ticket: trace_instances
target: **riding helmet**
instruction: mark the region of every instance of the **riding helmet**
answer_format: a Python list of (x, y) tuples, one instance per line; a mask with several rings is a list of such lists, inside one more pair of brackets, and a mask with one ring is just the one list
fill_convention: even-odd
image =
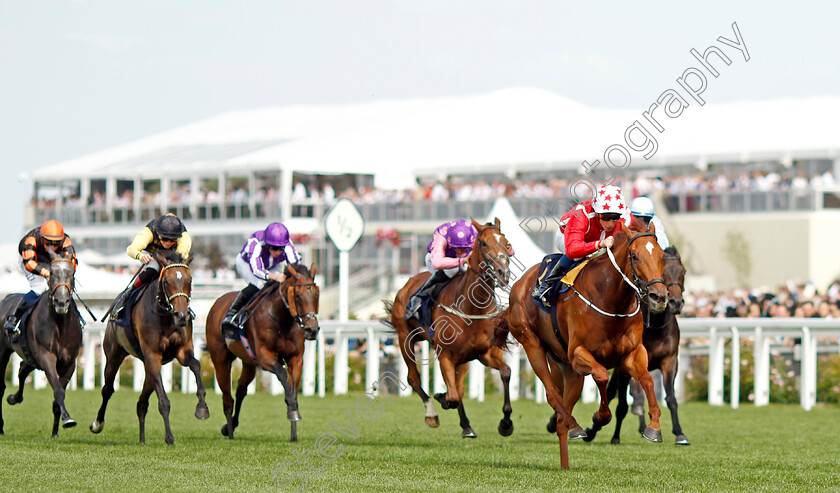
[(282, 247), (289, 244), (289, 233), (286, 227), (280, 223), (274, 222), (267, 227), (264, 232), (264, 240), (267, 245), (278, 247)]
[(627, 210), (622, 191), (619, 187), (612, 185), (601, 185), (596, 193), (593, 203), (594, 212), (599, 214), (608, 213), (615, 213), (624, 214)]
[(39, 231), (42, 238), (49, 241), (57, 242), (64, 239), (65, 235), (62, 224), (56, 220), (48, 220), (42, 224)]
[(473, 246), (477, 235), (477, 231), (473, 225), (462, 219), (451, 222), (444, 235), (447, 241), (448, 246), (452, 248), (468, 248)]

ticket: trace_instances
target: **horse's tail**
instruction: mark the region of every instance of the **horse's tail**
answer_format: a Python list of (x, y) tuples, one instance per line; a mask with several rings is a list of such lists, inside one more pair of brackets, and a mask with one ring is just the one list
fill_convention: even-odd
[(507, 319), (509, 308), (508, 307), (497, 315), (494, 319), (494, 331), (492, 341), (492, 345), (501, 348), (502, 350), (506, 350), (508, 345), (508, 337), (510, 330)]
[(393, 309), (394, 301), (389, 299), (382, 299), (382, 300), (386, 314), (386, 317), (379, 320), (382, 324), (393, 329), (394, 329), (393, 323), (391, 322), (390, 317)]

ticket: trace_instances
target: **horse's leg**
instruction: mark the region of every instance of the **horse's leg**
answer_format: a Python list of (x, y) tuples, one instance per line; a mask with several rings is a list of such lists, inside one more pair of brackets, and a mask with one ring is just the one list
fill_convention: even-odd
[(457, 392), (459, 396), (459, 400), (458, 409), (460, 421), (460, 425), (462, 429), (462, 438), (476, 438), (476, 435), (470, 424), (469, 420), (465, 412), (463, 401), (464, 387), (464, 381), (470, 365), (466, 363), (456, 367), (456, 380)]
[(146, 444), (145, 435), (145, 419), (147, 414), (149, 403), (150, 394), (154, 391), (154, 384), (147, 371), (145, 380), (144, 381), (144, 385), (138, 400), (136, 409), (138, 418), (139, 428), (139, 444)]
[(25, 363), (21, 363), (18, 373), (18, 388), (16, 393), (8, 395), (7, 402), (11, 405), (15, 405), (23, 402), (23, 390), (27, 376), (36, 368)]
[(91, 433), (100, 433), (104, 427), (106, 409), (109, 401), (114, 392), (114, 381), (121, 365), (125, 358), (128, 354), (122, 346), (117, 342), (115, 333), (111, 330), (106, 330), (103, 342), (103, 347), (106, 357), (106, 361), (103, 379), (103, 386), (101, 391), (102, 401), (96, 418), (90, 426)]
[(240, 413), (243, 402), (247, 395), (248, 387), (255, 377), (256, 373), (256, 366), (249, 364), (243, 362), (242, 369), (239, 380), (237, 381), (235, 401), (235, 409), (232, 418), (229, 436), (232, 438), (236, 427), (238, 427)]
[(442, 375), (446, 386), (446, 392), (435, 394), (435, 398), (441, 405), (445, 409), (457, 409), (461, 399), (458, 395), (457, 386), (456, 369), (450, 353), (446, 350), (439, 352), (438, 359)]
[[(54, 398), (54, 413), (58, 409), (62, 423), (62, 427), (67, 428), (73, 427), (77, 424), (68, 413), (65, 404), (65, 389), (61, 382), (56, 369), (57, 363), (57, 359), (55, 355), (46, 351), (42, 356), (43, 369), (45, 373), (49, 383), (53, 390)], [(59, 417), (57, 414), (53, 434), (53, 438), (57, 437), (57, 422)]]
[(215, 378), (222, 394), (223, 412), (226, 422), (221, 429), (221, 433), (231, 439), (233, 439), (233, 423), (232, 419), (234, 402), (231, 393), (231, 369), (232, 363), (235, 358), (223, 344), (219, 344), (216, 346), (211, 346), (212, 342), (208, 340), (208, 349), (210, 352), (215, 374)]
[(478, 358), (485, 366), (499, 370), (503, 385), (504, 391), (503, 417), (499, 424), (498, 429), (501, 436), (510, 436), (513, 432), (514, 427), (511, 419), (512, 409), (510, 397), (510, 385), (511, 369), (505, 362), (501, 348), (493, 347)]
[[(611, 402), (616, 395), (619, 382), (618, 371), (614, 371), (609, 380), (607, 386), (607, 401)], [(586, 428), (587, 437), (584, 440), (588, 442), (594, 440), (597, 434), (603, 427), (600, 423), (596, 423), (594, 418), (592, 428)], [(621, 401), (619, 401), (619, 406), (621, 405)]]
[(163, 418), (165, 429), (165, 442), (169, 445), (174, 445), (174, 438), (171, 431), (169, 416), (171, 404), (163, 386), (161, 375), (162, 357), (158, 354), (144, 354), (146, 373), (146, 381), (151, 381), (158, 398), (158, 405), (159, 411)]
[(647, 370), (648, 364), (648, 357), (646, 349), (642, 344), (635, 349), (622, 361), (622, 366), (625, 370), (631, 376), (639, 381), (647, 396), (649, 409), (650, 423), (648, 427), (642, 433), (645, 438), (651, 441), (658, 442), (662, 441), (660, 421), (661, 412), (655, 395), (652, 378)]
[[(426, 410), (425, 417), (425, 422), (427, 426), (434, 428), (439, 427), (439, 418), (430, 396), (426, 393), (422, 387), (422, 381), (417, 366), (416, 355), (414, 349), (414, 338), (408, 338), (408, 328), (404, 327), (405, 321), (396, 321), (395, 328), (402, 323), (402, 326), (397, 329), (399, 338), (400, 350), (404, 360), (408, 369), (408, 383), (412, 388), (420, 397)], [(418, 334), (417, 329), (411, 334)], [(429, 364), (432, 362), (430, 357)]]
[[(611, 418), (611, 412), (608, 406), (607, 395), (608, 397), (607, 386), (610, 377), (605, 367), (599, 363), (589, 351), (583, 346), (578, 346), (573, 349), (571, 360), (571, 369), (565, 373), (568, 381), (568, 377), (574, 373), (574, 378), (581, 376), (578, 383), (579, 387), (574, 391), (577, 395), (572, 402), (577, 402), (583, 383), (582, 375), (591, 374), (597, 385), (600, 396), (600, 404), (599, 409), (593, 417), (593, 422), (597, 425), (603, 426), (610, 422)], [(567, 394), (564, 402), (569, 403), (571, 398)]]
[(286, 360), (289, 371), (289, 377), (290, 397), (288, 402), (292, 402), (289, 406), (288, 418), (291, 426), (290, 441), (295, 443), (298, 439), (297, 432), (297, 423), (301, 418), (298, 407), (298, 388), (302, 374), (303, 362), (303, 354), (302, 352)]
[(646, 419), (644, 415), (644, 402), (645, 398), (644, 391), (636, 379), (630, 379), (630, 383), (629, 386), (631, 395), (633, 399), (633, 404), (631, 408), (632, 413), (639, 416), (639, 425), (638, 429), (639, 433), (643, 433), (647, 425)]
[[(4, 422), (2, 414), (2, 398), (5, 392), (6, 386), (5, 377), (0, 379), (0, 435), (4, 435)], [(8, 364), (12, 352), (9, 348), (5, 347), (0, 352), (0, 369), (3, 369), (3, 373), (5, 374), (5, 370)]]
[(209, 410), (205, 400), (206, 392), (201, 377), (201, 370), (200, 363), (195, 357), (191, 348), (183, 349), (177, 353), (177, 359), (182, 366), (189, 367), (196, 380), (198, 402), (195, 411), (195, 417), (199, 419), (209, 419)]
[(678, 369), (678, 359), (677, 354), (664, 359), (661, 366), (666, 396), (666, 403), (671, 415), (672, 425), (672, 430), (675, 437), (675, 445), (690, 445), (689, 441), (682, 431), (678, 417), (678, 405), (674, 387), (674, 383)]
[[(565, 384), (563, 376), (563, 372), (558, 363), (553, 359), (548, 359), (548, 364), (552, 381), (561, 396), (564, 395), (564, 390)], [(556, 434), (557, 428), (558, 412), (552, 412), (546, 427), (547, 431), (552, 434)], [(587, 437), (583, 437), (585, 441)]]
[(615, 379), (616, 383), (614, 386), (617, 390), (618, 403), (616, 409), (616, 420), (614, 434), (610, 443), (615, 445), (620, 444), (620, 432), (623, 421), (627, 414), (629, 408), (627, 398), (627, 390), (630, 378), (628, 374), (619, 368), (614, 370), (612, 378), (610, 380), (611, 385)]

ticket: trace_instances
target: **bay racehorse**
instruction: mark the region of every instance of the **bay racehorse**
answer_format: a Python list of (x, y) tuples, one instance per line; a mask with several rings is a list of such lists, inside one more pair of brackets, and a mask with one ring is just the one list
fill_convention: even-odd
[[(678, 354), (680, 338), (680, 332), (676, 316), (681, 312), (683, 305), (684, 280), (686, 271), (676, 247), (670, 246), (664, 250), (664, 280), (668, 289), (669, 302), (666, 310), (660, 313), (651, 313), (646, 305), (642, 306), (645, 323), (643, 342), (648, 354), (648, 371), (659, 370), (662, 374), (667, 406), (671, 414), (672, 428), (676, 445), (691, 445), (683, 432), (678, 417), (678, 405), (674, 389), (674, 384), (678, 369)], [(610, 379), (608, 386), (608, 401), (617, 395), (619, 400), (616, 410), (616, 424), (611, 443), (619, 445), (621, 425), (628, 411), (628, 405), (626, 397), (629, 377), (623, 370), (616, 369)], [(631, 392), (634, 400), (633, 413), (640, 416), (639, 432), (643, 433), (646, 426), (642, 391), (636, 381), (632, 379)], [(600, 427), (593, 422), (593, 428), (587, 429), (585, 441), (592, 441)], [(552, 416), (556, 425), (556, 414)]]
[[(244, 309), (249, 314), (244, 326), (245, 332), (240, 340), (225, 340), (221, 328), (221, 321), (236, 296), (236, 292), (228, 293), (217, 299), (208, 314), (206, 326), (207, 347), (212, 359), (218, 384), (222, 392), (223, 408), (226, 420), (221, 430), (223, 435), (233, 440), (235, 429), (238, 425), (242, 403), (247, 394), (247, 387), (255, 377), (257, 367), (274, 374), (283, 386), (287, 408), (287, 418), (291, 423), (290, 441), (297, 441), (297, 422), (302, 418), (298, 409), (297, 394), (301, 379), (305, 340), (315, 340), (320, 329), (317, 317), (319, 302), (319, 289), (314, 280), (316, 265), (312, 265), (311, 270), (301, 264), (288, 265), (285, 270), (286, 279), (282, 284), (270, 280)], [(231, 365), (238, 357), (242, 362), (242, 373), (237, 383), (235, 409), (231, 393)]]
[(157, 251), (154, 256), (161, 267), (159, 277), (144, 287), (136, 302), (130, 308), (130, 327), (126, 328), (112, 320), (108, 320), (103, 341), (103, 349), (106, 356), (102, 393), (102, 401), (97, 417), (90, 427), (91, 432), (100, 433), (104, 427), (107, 404), (114, 391), (114, 380), (124, 359), (130, 354), (144, 362), (145, 380), (137, 405), (140, 443), (145, 443), (145, 422), (150, 396), (153, 391), (157, 394), (159, 411), (163, 418), (165, 429), (165, 442), (170, 445), (174, 444), (169, 418), (170, 402), (166, 394), (161, 376), (161, 366), (175, 359), (184, 367), (189, 367), (196, 379), (198, 402), (194, 416), (199, 419), (209, 419), (209, 411), (205, 401), (205, 391), (201, 378), (200, 362), (194, 356), (192, 335), (193, 327), (193, 316), (189, 306), (191, 290), (191, 277), (189, 267), (192, 257), (182, 263), (179, 254), (165, 255)]
[(413, 276), (397, 294), (393, 304), (385, 303), (390, 316), (390, 322), (398, 334), (401, 352), (408, 367), (408, 382), (421, 398), (426, 408), (425, 423), (431, 427), (439, 427), (439, 418), (429, 396), (422, 387), (415, 352), (415, 343), (425, 340), (429, 341), (439, 362), (447, 392), (434, 395), (444, 409), (458, 409), (463, 437), (475, 438), (475, 434), (465, 413), (463, 404), (464, 382), (470, 361), (477, 359), (487, 367), (499, 369), (504, 388), (503, 417), (497, 431), (506, 437), (513, 433), (509, 385), (511, 370), (505, 362), (499, 344), (494, 344), (495, 317), (498, 312), (494, 290), (496, 285), (506, 285), (510, 275), (509, 267), (511, 246), (500, 229), (500, 223), (497, 217), (494, 223), (480, 224), (473, 220), (478, 233), (468, 260), (469, 269), (453, 279), (440, 291), (432, 312), (432, 326), (434, 337), (414, 318), (405, 321), (406, 307), (412, 294), (419, 290), (431, 275), (426, 271)]
[[(72, 297), (76, 265), (73, 260), (58, 256), (47, 250), (51, 257), (48, 292), (41, 296), (26, 319), (21, 325), (23, 342), (11, 343), (5, 330), (0, 329), (0, 366), (4, 371), (14, 350), (24, 359), (18, 372), (19, 384), (17, 392), (8, 396), (7, 401), (11, 406), (22, 402), (25, 378), (35, 369), (43, 370), (52, 389), (54, 397), (53, 406), (54, 419), (52, 437), (58, 437), (59, 419), (65, 429), (77, 425), (65, 407), (65, 389), (75, 370), (77, 357), (82, 340), (81, 318)], [(0, 305), (0, 320), (4, 320), (23, 295), (11, 294), (6, 297)], [(0, 378), (0, 435), (3, 435), (2, 397), (5, 391), (5, 380)]]
[[(633, 222), (633, 231), (623, 224), (616, 234), (613, 248), (592, 259), (579, 274), (571, 291), (560, 294), (551, 302), (556, 309), (550, 314), (540, 309), (531, 297), (537, 278), (538, 265), (531, 268), (513, 285), (510, 296), (510, 306), (497, 318), (500, 340), (506, 340), (507, 330), (522, 345), (537, 376), (545, 385), (547, 401), (565, 424), (556, 428), (561, 448), (561, 467), (568, 468), (568, 439), (583, 438), (586, 434), (571, 415), (581, 392), (585, 375), (591, 374), (598, 386), (601, 398), (600, 406), (593, 419), (603, 426), (612, 418), (607, 402), (608, 368), (621, 367), (641, 382), (649, 400), (651, 421), (643, 436), (652, 441), (661, 441), (659, 418), (661, 413), (655, 398), (652, 380), (647, 370), (647, 353), (642, 343), (643, 324), (640, 304), (647, 303), (655, 313), (665, 310), (667, 294), (663, 280), (663, 253), (654, 236), (639, 220)], [(555, 371), (549, 370), (548, 357), (555, 361)]]

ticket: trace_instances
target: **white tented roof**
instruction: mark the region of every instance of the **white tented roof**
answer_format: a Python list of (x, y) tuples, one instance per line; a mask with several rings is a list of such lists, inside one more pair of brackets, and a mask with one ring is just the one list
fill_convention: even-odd
[[(840, 111), (840, 96), (701, 105), (693, 101), (677, 118), (666, 117), (660, 107), (651, 114), (665, 129), (657, 133), (641, 113), (650, 109), (612, 110), (590, 108), (550, 92), (531, 88), (516, 88), (475, 96), (330, 105), (299, 105), (232, 112), (35, 171), (30, 178), (39, 179), (122, 176), (169, 176), (202, 170), (210, 172), (235, 169), (289, 169), (311, 173), (419, 174), (576, 168), (582, 160), (603, 159), (604, 150), (614, 143), (626, 146), (624, 132), (636, 119), (652, 132), (659, 146), (652, 163), (682, 164), (712, 160), (739, 160), (837, 156), (840, 144), (833, 120)], [(632, 150), (633, 163), (645, 163), (640, 153)]]

